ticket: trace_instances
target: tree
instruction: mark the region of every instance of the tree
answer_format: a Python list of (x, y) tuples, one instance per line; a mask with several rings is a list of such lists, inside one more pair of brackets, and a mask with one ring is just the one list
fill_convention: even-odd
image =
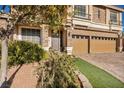
[(51, 5), (37, 6), (29, 5), (27, 6), (21, 5), (17, 6), (11, 6), (11, 10), (10, 13), (6, 14), (2, 14), (0, 15), (7, 16), (7, 21), (6, 28), (1, 27), (0, 30), (0, 36), (2, 43), (2, 52), (1, 69), (1, 84), (5, 82), (7, 77), (7, 66), (8, 50), (8, 40), (9, 38), (14, 32), (16, 25), (20, 23), (31, 24), (36, 24), (40, 26), (43, 24), (47, 24), (49, 27), (49, 29), (57, 30), (61, 28), (61, 27), (65, 21), (66, 17), (68, 13), (67, 12), (67, 8), (70, 6), (63, 6)]

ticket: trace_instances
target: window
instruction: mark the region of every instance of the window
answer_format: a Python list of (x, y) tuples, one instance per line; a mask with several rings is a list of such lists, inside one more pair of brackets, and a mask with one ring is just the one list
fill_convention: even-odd
[(102, 37), (102, 40), (104, 40), (104, 37)]
[(82, 17), (86, 17), (86, 5), (75, 5), (74, 7), (75, 15), (78, 16)]
[(76, 35), (76, 37), (78, 40), (80, 36), (78, 35)]
[(33, 29), (23, 28), (21, 29), (22, 33), (21, 32), (22, 36), (22, 40), (23, 40), (35, 43), (40, 44), (40, 30), (38, 29)]
[(94, 36), (92, 36), (91, 39), (94, 39)]
[(97, 18), (100, 18), (100, 9), (98, 9), (96, 14)]
[(81, 39), (84, 39), (84, 36), (81, 36)]
[(95, 39), (97, 39), (99, 38), (95, 36)]
[(102, 37), (98, 37), (99, 41), (101, 38)]
[(72, 35), (72, 38), (75, 38), (75, 35)]
[(105, 37), (105, 41), (106, 40), (109, 38)]
[(117, 24), (117, 12), (110, 12), (110, 20), (112, 24)]
[(82, 35), (73, 34), (72, 37), (72, 38), (77, 39), (88, 39), (90, 37)]
[(88, 36), (85, 36), (85, 39), (88, 39)]

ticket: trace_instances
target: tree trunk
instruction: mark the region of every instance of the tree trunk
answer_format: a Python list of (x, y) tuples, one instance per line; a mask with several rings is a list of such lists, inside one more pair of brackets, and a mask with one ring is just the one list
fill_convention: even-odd
[(1, 76), (0, 81), (0, 86), (5, 86), (5, 84), (7, 80), (7, 66), (8, 52), (8, 41), (7, 37), (3, 40), (2, 41), (2, 47), (1, 52), (2, 56), (1, 63), (1, 74), (0, 72)]

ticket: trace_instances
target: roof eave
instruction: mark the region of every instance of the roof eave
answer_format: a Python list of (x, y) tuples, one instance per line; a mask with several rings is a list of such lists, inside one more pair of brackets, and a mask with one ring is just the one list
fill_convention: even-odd
[(118, 11), (123, 12), (124, 12), (124, 9), (122, 8), (117, 7), (113, 5), (104, 5), (104, 6)]

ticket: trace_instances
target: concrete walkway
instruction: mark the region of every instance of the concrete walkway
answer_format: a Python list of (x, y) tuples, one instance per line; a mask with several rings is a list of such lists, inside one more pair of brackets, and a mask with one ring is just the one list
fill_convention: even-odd
[(111, 74), (123, 82), (124, 82), (124, 53), (100, 53), (98, 54), (90, 54), (82, 55), (81, 58), (92, 64), (97, 66), (103, 69)]
[(9, 69), (8, 74), (9, 87), (14, 88), (35, 88), (37, 83), (37, 79), (35, 74), (34, 71), (36, 67), (36, 65), (34, 64), (25, 64), (20, 67), (18, 66), (19, 67), (15, 66), (17, 67), (11, 67), (13, 68)]

